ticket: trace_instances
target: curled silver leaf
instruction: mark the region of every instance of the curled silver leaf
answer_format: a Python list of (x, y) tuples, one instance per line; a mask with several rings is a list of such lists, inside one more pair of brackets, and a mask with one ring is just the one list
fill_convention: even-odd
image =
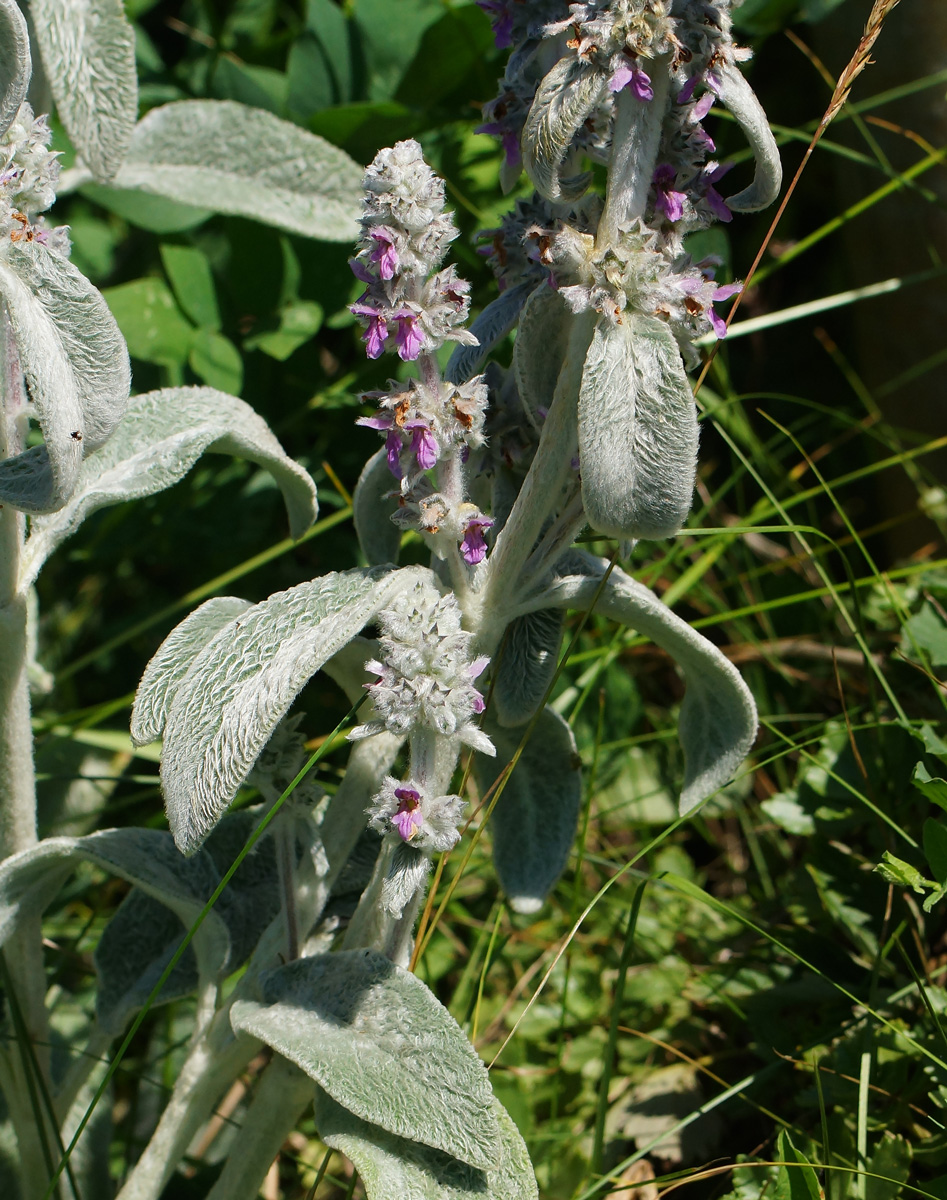
[(782, 169), (778, 149), (764, 111), (756, 95), (738, 68), (731, 64), (719, 68), (719, 97), (743, 129), (755, 158), (756, 167), (753, 181), (750, 186), (725, 201), (733, 211), (751, 212), (765, 208), (777, 198), (782, 180)]
[(558, 292), (544, 282), (533, 290), (522, 311), (517, 331), (512, 364), (520, 399), (533, 425), (541, 429), (545, 414), (550, 408), (569, 343), (569, 336), (575, 317)]
[(470, 331), (478, 340), (477, 346), (458, 345), (452, 354), (445, 371), (445, 379), (451, 384), (463, 384), (481, 371), (488, 356), (497, 344), (512, 331), (529, 296), (535, 285), (533, 280), (516, 285), (501, 293), (497, 299), (488, 304), (470, 326)]
[(626, 311), (619, 325), (604, 317), (599, 319), (586, 360), (579, 397), (579, 456), (583, 501), (590, 525), (601, 533), (623, 538), (666, 538), (678, 532), (690, 510), (696, 474), (698, 432), (696, 408), (676, 341), (667, 325), (657, 318)]
[(0, 138), (6, 133), (26, 95), (31, 73), (31, 63), (28, 34), (25, 18), (14, 0), (0, 0)]
[(523, 129), (522, 150), (524, 167), (537, 190), (551, 202), (575, 201), (585, 192), (591, 177), (589, 173), (563, 179), (559, 173), (577, 132), (606, 94), (607, 75), (589, 63), (574, 57), (560, 59), (543, 79), (537, 90)]

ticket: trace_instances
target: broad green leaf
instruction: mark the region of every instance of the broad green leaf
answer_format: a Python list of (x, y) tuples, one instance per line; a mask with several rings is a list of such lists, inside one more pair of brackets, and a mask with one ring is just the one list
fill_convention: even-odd
[(575, 319), (559, 293), (544, 283), (533, 290), (524, 307), (518, 325), (513, 357), (513, 368), (521, 401), (534, 425), (541, 427), (545, 414), (551, 405), (569, 341), (569, 334)]
[(576, 134), (606, 94), (608, 74), (591, 63), (576, 56), (570, 55), (559, 59), (538, 86), (522, 131), (522, 154), (524, 167), (535, 187), (547, 200), (564, 203), (577, 200), (586, 189), (591, 178), (588, 172), (566, 179), (561, 178), (560, 171)]
[(782, 183), (782, 171), (778, 148), (761, 104), (737, 65), (730, 62), (721, 65), (718, 75), (718, 85), (715, 91), (720, 100), (731, 112), (746, 136), (755, 159), (755, 172), (753, 182), (737, 194), (726, 198), (726, 203), (733, 211), (750, 212), (765, 208), (777, 198)]
[(288, 85), (287, 105), (291, 113), (304, 120), (324, 108), (345, 103), (353, 99), (352, 25), (340, 7), (331, 0), (308, 0), (306, 7), (306, 28), (290, 49), (287, 65)]
[(166, 637), (150, 661), (138, 686), (131, 717), (131, 733), (135, 744), (145, 745), (160, 738), (163, 733), (170, 705), (178, 686), (190, 668), (196, 655), (229, 623), (251, 607), (250, 602), (234, 597), (215, 597), (205, 602), (192, 612)]
[(264, 109), (279, 115), (286, 110), (289, 88), (289, 81), (285, 73), (274, 68), (243, 63), (227, 55), (220, 55), (215, 62), (210, 84), (213, 98), (238, 102), (253, 108)]
[(947, 811), (947, 780), (931, 776), (922, 762), (918, 762), (912, 775), (912, 783), (928, 800)]
[(507, 727), (523, 726), (532, 717), (544, 697), (556, 670), (564, 620), (562, 610), (539, 610), (514, 619), (508, 626), (504, 638), (502, 652), (496, 663), (492, 699), (493, 710), (500, 724)]
[(33, 28), (41, 52), (44, 68), (55, 98), (57, 110), (78, 153), (97, 178), (106, 182), (115, 175), (128, 147), (137, 116), (138, 105), (134, 31), (126, 19), (121, 0), (68, 0), (30, 0)]
[(295, 1063), (351, 1113), (394, 1134), (437, 1149), (483, 1170), (500, 1165), (500, 1131), (486, 1069), (458, 1025), (421, 980), (371, 949), (336, 952), (293, 962), (270, 973), (263, 982), (263, 1002), (238, 1001), (231, 1012), (234, 1029), (252, 1034)]
[(615, 567), (602, 587), (605, 564), (586, 556), (589, 563), (599, 562), (598, 577), (567, 576), (548, 586), (531, 601), (527, 610), (551, 607), (587, 609), (594, 603), (594, 610), (628, 625), (648, 637), (675, 659), (685, 675), (686, 691), (679, 715), (679, 734), (685, 757), (685, 780), (679, 803), (680, 814), (686, 817), (734, 776), (757, 737), (757, 717), (754, 699), (736, 669), (716, 647), (663, 604), (654, 593)]
[(221, 334), (207, 329), (202, 329), (195, 332), (188, 359), (189, 364), (196, 374), (209, 386), (230, 394), (238, 394), (243, 387), (243, 363), (239, 350), (230, 340)]
[(885, 851), (880, 862), (875, 869), (886, 881), (900, 887), (910, 888), (916, 893), (922, 895), (932, 888), (936, 886), (934, 882), (923, 877), (919, 871), (908, 863)]
[(31, 63), (28, 30), (25, 18), (14, 0), (0, 0), (0, 139), (6, 133), (26, 95), (31, 73)]
[(760, 806), (769, 818), (788, 833), (798, 836), (810, 836), (815, 833), (816, 826), (813, 817), (799, 802), (794, 793), (783, 791), (762, 802)]
[[(167, 834), (156, 830), (128, 828), (103, 831), (80, 838), (57, 837), (46, 839), (0, 864), (0, 945), (8, 938), (19, 918), (40, 915), (57, 894), (61, 886), (80, 862), (87, 862), (131, 883), (172, 911), (189, 928), (220, 878), (207, 855), (195, 861), (183, 860)], [(192, 944), (204, 971), (212, 974), (220, 970), (228, 957), (230, 941), (225, 922), (216, 912), (209, 913)]]
[(902, 1192), (902, 1186), (909, 1179), (913, 1155), (912, 1144), (904, 1137), (887, 1130), (882, 1130), (877, 1144), (866, 1166), (868, 1174), (865, 1180), (865, 1200), (895, 1200)]
[(941, 667), (947, 665), (947, 624), (934, 606), (929, 601), (925, 601), (918, 613), (911, 617), (903, 626), (900, 646), (901, 652), (910, 659), (917, 659), (920, 650), (929, 656), (932, 667)]
[(85, 184), (80, 189), (81, 195), (121, 217), (133, 225), (157, 234), (171, 234), (190, 230), (207, 221), (214, 214), (211, 208), (201, 208), (144, 192), (96, 184)]
[(519, 284), (503, 292), (482, 311), (470, 326), (470, 332), (479, 340), (476, 346), (458, 345), (452, 354), (445, 372), (445, 378), (451, 383), (462, 384), (481, 371), (487, 358), (500, 341), (514, 329), (523, 307), (535, 286), (533, 282)]
[(470, 72), (480, 66), (493, 48), (494, 39), (488, 23), (474, 5), (448, 10), (426, 28), (417, 51), (398, 88), (395, 98), (400, 102), (429, 110), (452, 93)]
[(363, 171), (348, 155), (322, 139), (263, 110), (249, 108), (231, 101), (185, 100), (154, 108), (137, 126), (125, 160), (115, 180), (116, 187), (137, 189), (180, 202), (261, 221), (294, 233), (330, 241), (351, 241), (357, 236)]
[(323, 308), (314, 301), (297, 299), (287, 304), (280, 313), (280, 325), (277, 330), (261, 333), (245, 340), (244, 345), (247, 350), (257, 349), (279, 361), (284, 361), (316, 334), (321, 327), (324, 316)]
[(126, 418), (107, 444), (82, 464), (73, 497), (58, 513), (33, 520), (24, 556), (21, 583), (32, 582), (46, 558), (90, 513), (109, 505), (157, 493), (179, 481), (206, 450), (248, 459), (269, 471), (281, 489), (288, 513), (292, 537), (299, 537), (310, 526), (317, 513), (316, 487), (306, 471), (287, 456), (265, 422), (243, 401), (209, 388), (164, 389), (132, 398)]
[(386, 452), (383, 447), (368, 459), (361, 473), (353, 494), (353, 518), (360, 546), (368, 564), (372, 566), (398, 562), (401, 534), (390, 518), (397, 504), (389, 496), (398, 487), (388, 467)]
[(187, 854), (194, 851), (221, 818), (278, 724), (311, 676), (402, 590), (413, 585), (425, 571), (415, 568), (389, 573), (358, 570), (326, 576), (273, 595), (231, 622), (197, 655), (189, 672), (179, 684), (168, 714), (162, 760), (162, 778), (169, 821), (178, 846)]
[(923, 846), (926, 857), (936, 883), (942, 887), (947, 886), (947, 828), (940, 821), (929, 819), (924, 822), (923, 831)]
[(129, 353), (136, 359), (168, 366), (181, 365), (186, 361), (194, 338), (194, 329), (181, 312), (170, 290), (162, 279), (155, 277), (148, 277), (107, 289), (103, 294), (127, 342)]
[(793, 1167), (781, 1166), (778, 1171), (773, 1200), (825, 1200), (816, 1173), (805, 1157), (794, 1145), (789, 1135), (785, 1130), (780, 1130), (777, 1141), (777, 1154), (781, 1162), (799, 1164)]
[(124, 414), (130, 383), (128, 357), (119, 329), (101, 295), (70, 262), (35, 242), (8, 243), (0, 256), (0, 294), (8, 310), (21, 363), (36, 416), (43, 431), (44, 443), (0, 464), (0, 501), (34, 514), (62, 507), (74, 489), (83, 457), (104, 443)]
[[(491, 816), (494, 867), (514, 912), (537, 913), (567, 863), (575, 835), (582, 791), (580, 764), (572, 731), (562, 717), (546, 707), (504, 787)], [(509, 730), (491, 722), (485, 727), (496, 748), (496, 758), (490, 760), (478, 752), (473, 759), (480, 792), (485, 794), (510, 764), (526, 730)]]
[(316, 1088), (315, 1121), (319, 1137), (328, 1146), (343, 1153), (355, 1166), (366, 1189), (368, 1200), (537, 1200), (538, 1190), (526, 1148), (512, 1120), (497, 1100), (493, 1101), (495, 1115), (500, 1127), (499, 1164), (495, 1169), (482, 1171), (414, 1140), (398, 1137), (375, 1125), (367, 1123), (339, 1104), (321, 1088)]
[(626, 310), (619, 325), (606, 316), (599, 319), (586, 360), (579, 396), (579, 455), (583, 500), (589, 522), (596, 531), (621, 538), (665, 538), (678, 533), (691, 506), (696, 477), (698, 431), (696, 407), (677, 344), (666, 323), (655, 318)]
[(353, 21), (359, 31), (367, 81), (367, 100), (387, 100), (392, 98), (405, 77), (420, 46), (425, 30), (442, 16), (444, 7), (440, 0), (399, 0), (396, 20), (392, 21), (390, 0), (354, 0), (351, 8)]
[(161, 258), (179, 306), (196, 326), (218, 332), (221, 324), (213, 276), (210, 264), (205, 254), (195, 247), (164, 242), (160, 247)]

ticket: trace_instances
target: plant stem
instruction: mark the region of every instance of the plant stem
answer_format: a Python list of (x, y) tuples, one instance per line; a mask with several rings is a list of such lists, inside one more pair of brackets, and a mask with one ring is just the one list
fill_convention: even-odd
[(299, 931), (296, 907), (295, 878), (295, 831), (291, 812), (283, 811), (274, 822), (273, 834), (283, 912), (286, 929), (286, 951), (287, 961), (295, 961), (299, 956)]

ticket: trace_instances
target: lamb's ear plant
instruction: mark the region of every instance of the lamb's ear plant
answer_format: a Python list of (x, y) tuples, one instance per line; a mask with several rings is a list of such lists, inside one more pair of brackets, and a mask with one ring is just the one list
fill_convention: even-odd
[[(130, 829), (35, 843), (26, 669), (26, 591), (44, 559), (95, 507), (166, 487), (206, 448), (235, 452), (269, 466), (284, 491), (296, 531), (315, 515), (312, 485), (242, 402), (202, 388), (153, 393), (126, 404), (129, 376), (120, 338), (99, 295), (67, 264), (64, 236), (38, 223), (55, 170), (26, 108), (18, 109), (4, 187), (26, 187), (18, 158), (29, 151), (44, 201), (12, 197), (0, 272), (7, 332), (5, 355), (4, 567), (0, 781), (7, 780), (0, 928), (38, 1044), (43, 1010), (36, 919), (78, 860), (91, 861), (135, 885), (98, 946), (99, 1004), (86, 1055), (47, 1088), (66, 1133), (76, 1130), (98, 1056), (165, 979), (162, 1001), (193, 991), (198, 1003), (185, 1063), (154, 1133), (120, 1190), (122, 1200), (157, 1198), (221, 1095), (264, 1045), (273, 1051), (211, 1198), (252, 1197), (293, 1124), (313, 1104), (319, 1138), (352, 1159), (370, 1196), (529, 1198), (538, 1193), (524, 1145), (461, 1028), (408, 967), (433, 858), (457, 845), (469, 813), (455, 787), (464, 755), (495, 804), (492, 829), (498, 878), (514, 910), (537, 911), (568, 861), (582, 788), (571, 731), (545, 702), (554, 679), (566, 613), (596, 611), (649, 637), (678, 663), (687, 687), (678, 722), (685, 760), (679, 811), (686, 817), (734, 776), (756, 737), (755, 702), (723, 653), (615, 564), (573, 546), (585, 529), (628, 543), (675, 535), (688, 515), (695, 481), (698, 418), (686, 370), (697, 363), (696, 338), (726, 329), (712, 306), (739, 289), (714, 281), (715, 262), (690, 260), (685, 235), (772, 201), (780, 186), (776, 149), (730, 38), (729, 0), (601, 0), (588, 4), (488, 2), (498, 40), (514, 49), (486, 127), (504, 140), (508, 187), (524, 168), (535, 189), (490, 235), (501, 296), (470, 323), (468, 285), (444, 259), (456, 234), (442, 184), (412, 140), (381, 151), (367, 169), (354, 272), (365, 290), (351, 310), (362, 324), (368, 358), (392, 354), (416, 372), (362, 398), (373, 410), (357, 422), (385, 439), (360, 476), (353, 509), (367, 567), (320, 576), (253, 605), (235, 596), (210, 599), (170, 633), (145, 671), (133, 709), (132, 738), (140, 745), (162, 738), (161, 773), (171, 834)], [(343, 782), (329, 799), (309, 777), (295, 698), (321, 669), (362, 705)], [(143, 180), (166, 152), (200, 204), (210, 196), (222, 109), (188, 130), (166, 109), (145, 117), (115, 178)], [(752, 183), (725, 200), (703, 120), (718, 98), (746, 131), (758, 165)], [(194, 934), (186, 956), (170, 957), (181, 922), (190, 925), (259, 821), (267, 832)], [(374, 859), (354, 913), (342, 919), (332, 896), (367, 843)], [(44, 1194), (48, 1175), (36, 1137), (20, 1121), (24, 1198)], [(5, 1048), (0, 1063), (11, 1118), (27, 1108), (25, 1066)], [(402, 531), (418, 535), (431, 551), (430, 566), (396, 566)], [(295, 179), (323, 179), (327, 166), (299, 133)], [(25, 376), (44, 445), (21, 450)], [(268, 200), (284, 228), (310, 230), (276, 183)], [(269, 131), (259, 114), (245, 126), (247, 163)], [(590, 193), (586, 157), (607, 167), (605, 197)], [(518, 324), (512, 364), (487, 361)], [(257, 788), (259, 807), (228, 812), (246, 784)], [(2, 82), (12, 98), (23, 81), (14, 62)]]

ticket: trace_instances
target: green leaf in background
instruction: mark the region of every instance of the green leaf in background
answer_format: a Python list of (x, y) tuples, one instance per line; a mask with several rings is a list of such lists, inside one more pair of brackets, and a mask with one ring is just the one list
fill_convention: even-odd
[(929, 819), (924, 822), (923, 833), (923, 846), (926, 858), (936, 881), (943, 888), (947, 883), (947, 828), (939, 820)]
[(165, 365), (181, 365), (188, 359), (195, 331), (181, 312), (169, 288), (160, 278), (148, 277), (105, 290), (103, 294), (126, 340), (131, 356), (140, 360)]
[(881, 861), (875, 869), (886, 881), (900, 887), (911, 888), (915, 893), (923, 895), (926, 891), (935, 886), (933, 881), (928, 880), (914, 867), (885, 850)]
[(289, 53), (287, 69), (288, 86), (287, 107), (293, 115), (305, 120), (326, 107), (342, 104), (353, 99), (352, 84), (352, 27), (341, 8), (330, 0), (308, 0), (306, 29), (294, 43)]
[(391, 21), (391, 0), (355, 0), (353, 7), (353, 20), (360, 34), (365, 59), (367, 80), (367, 99), (372, 100), (388, 100), (394, 96), (411, 66), (420, 46), (425, 32), (445, 12), (441, 0), (398, 0), (398, 21)]
[(323, 322), (323, 309), (316, 301), (298, 300), (282, 309), (279, 329), (259, 334), (245, 340), (244, 345), (247, 350), (257, 349), (279, 361), (284, 361), (317, 333)]
[(138, 227), (157, 234), (171, 234), (192, 229), (208, 220), (213, 214), (211, 210), (134, 190), (102, 186), (98, 184), (89, 184), (81, 187), (81, 194)]
[(243, 382), (243, 364), (239, 350), (230, 340), (221, 334), (207, 329), (200, 329), (194, 335), (188, 361), (192, 369), (205, 383), (231, 395), (239, 395)]
[(227, 55), (217, 58), (210, 85), (211, 93), (215, 99), (237, 101), (250, 107), (269, 111), (281, 117), (286, 110), (289, 90), (289, 81), (286, 74), (273, 68), (251, 65), (236, 61)]
[(925, 601), (919, 612), (910, 618), (903, 627), (900, 645), (901, 653), (913, 660), (917, 660), (919, 649), (928, 655), (932, 666), (947, 666), (947, 624), (932, 603)]
[[(885, 1130), (867, 1165), (868, 1174), (865, 1180), (865, 1200), (896, 1200), (909, 1176), (913, 1155), (912, 1146), (904, 1137)], [(928, 1182), (927, 1187), (938, 1195), (939, 1189), (932, 1188)]]
[(780, 828), (791, 834), (799, 836), (812, 836), (816, 830), (815, 822), (811, 814), (804, 809), (793, 792), (783, 792), (775, 795), (761, 803), (760, 807)]
[(784, 27), (795, 13), (798, 0), (745, 0), (742, 6), (733, 13), (734, 25), (746, 33), (758, 36), (774, 33)]
[(926, 798), (947, 811), (947, 780), (931, 776), (922, 762), (918, 762), (912, 776), (912, 783)]
[(428, 108), (455, 90), (466, 75), (481, 63), (494, 45), (494, 38), (488, 22), (478, 8), (472, 5), (461, 9), (447, 11), (424, 32), (416, 57), (407, 71), (396, 93), (396, 99), (406, 104)]
[[(814, 23), (822, 20), (843, 4), (846, 0), (803, 0), (799, 8), (798, 19)], [(868, 1181), (869, 1189), (872, 1181)]]
[(195, 247), (163, 243), (160, 248), (161, 259), (178, 303), (186, 315), (200, 328), (216, 331), (220, 329), (221, 321), (210, 264), (205, 255)]
[(787, 1132), (782, 1129), (777, 1140), (777, 1158), (784, 1163), (798, 1163), (798, 1167), (781, 1166), (778, 1171), (773, 1200), (825, 1200), (815, 1171), (806, 1158), (794, 1145)]

